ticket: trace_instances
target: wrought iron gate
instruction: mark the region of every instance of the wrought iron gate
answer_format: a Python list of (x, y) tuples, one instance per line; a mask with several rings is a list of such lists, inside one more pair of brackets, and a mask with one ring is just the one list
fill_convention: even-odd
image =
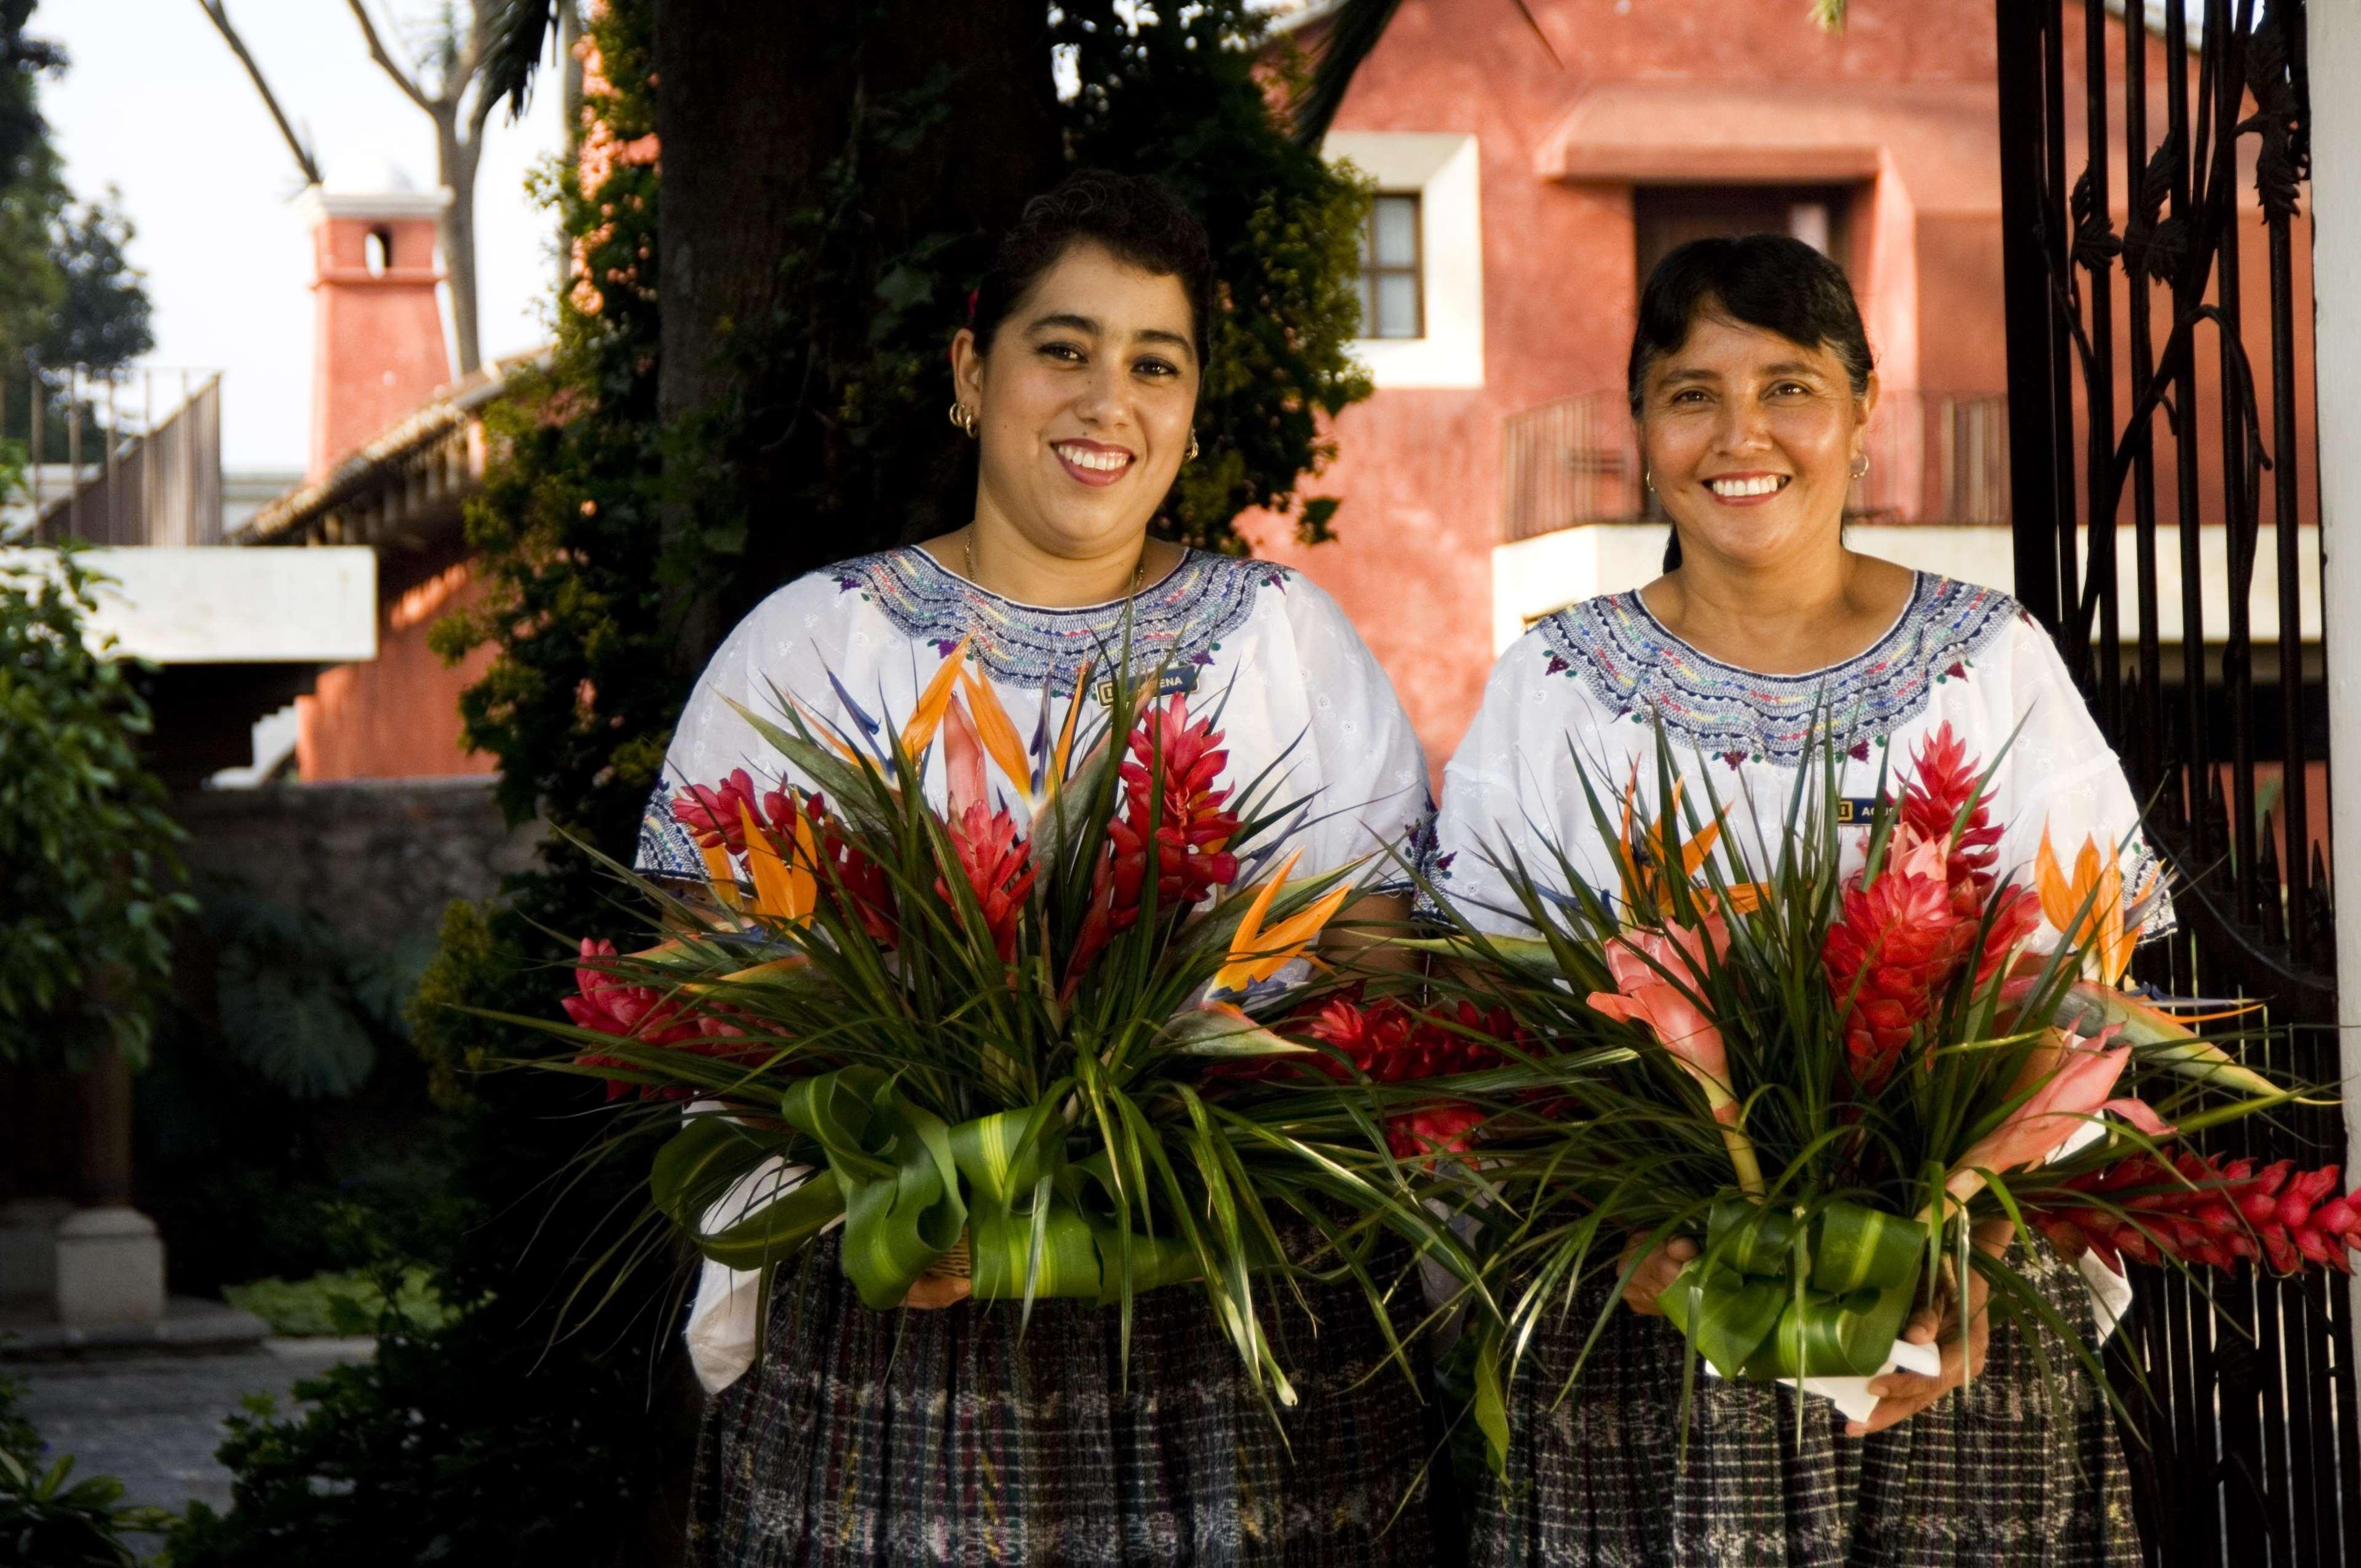
[[(2148, 949), (2149, 978), (2182, 995), (2238, 995), (2267, 1003), (2278, 1065), (2319, 1081), (2338, 1078), (2330, 887), (2312, 789), (2325, 801), (2325, 689), (2316, 645), (2305, 648), (2303, 587), (2320, 554), (2308, 489), (2311, 317), (2296, 304), (2308, 115), (2303, 0), (1996, 0), (2016, 593), (2054, 632), (2137, 785), (2155, 798), (2151, 822), (2177, 868), (2180, 935)], [(2138, 1430), (2126, 1432), (2147, 1561), (2156, 1565), (2361, 1565), (2361, 1426), (2356, 1424), (2349, 1299), (2342, 1278), (2242, 1277), (2216, 1288), (2224, 1326), (2186, 1280), (2151, 1269), (2110, 1356)], [(2306, 1110), (2215, 1144), (2216, 1151), (2321, 1163), (2342, 1158), (2345, 1127), (2335, 1110)], [(2248, 326), (2263, 291), (2268, 341)]]

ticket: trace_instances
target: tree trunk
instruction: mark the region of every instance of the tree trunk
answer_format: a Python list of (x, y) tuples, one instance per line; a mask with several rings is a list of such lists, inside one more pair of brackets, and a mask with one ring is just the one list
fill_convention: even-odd
[[(917, 89), (950, 64), (946, 121), (912, 148), (869, 155), (861, 170), (869, 253), (888, 258), (929, 232), (997, 233), (1060, 166), (1045, 5), (1039, 0), (854, 0), (782, 5), (761, 0), (656, 0), (657, 119), (663, 173), (658, 273), (662, 304), (659, 407), (667, 422), (748, 390), (722, 350), (730, 323), (763, 326), (781, 305), (781, 258), (796, 243), (794, 216), (820, 203), (822, 176), (851, 146), (853, 114)], [(895, 538), (900, 519), (776, 521), (760, 503), (810, 479), (808, 452), (752, 432), (734, 470), (752, 532), (745, 576), (771, 583)], [(679, 663), (692, 673), (718, 640), (727, 605), (701, 584), (674, 593)], [(856, 335), (865, 323), (847, 320), (837, 327)], [(757, 402), (793, 402), (793, 390)], [(668, 528), (692, 526), (677, 514)]]
[[(582, 116), (585, 91), (584, 66), (577, 51), (582, 36), (582, 16), (576, 0), (558, 0), (558, 67), (561, 78), (563, 155), (570, 161), (577, 159), (583, 133)], [(562, 299), (573, 287), (574, 276), (571, 247), (560, 242), (555, 254), (556, 292)]]
[(119, 1052), (110, 1048), (93, 1056), (81, 1076), (82, 1128), (80, 1196), (85, 1207), (128, 1207), (132, 1201), (133, 1183), (131, 1080), (128, 1066)]
[(434, 112), (439, 181), (450, 191), (452, 199), (438, 218), (438, 242), (443, 251), (450, 295), (458, 377), (465, 378), (480, 367), (480, 348), (473, 201), (479, 145), (461, 142), (457, 131), (459, 107), (455, 102)]
[[(558, 0), (556, 65), (560, 75), (563, 132), (569, 151), (575, 147), (580, 133), (580, 117), (585, 86), (582, 62), (577, 52), (582, 32), (582, 17), (577, 0)], [(561, 291), (571, 280), (561, 284)]]

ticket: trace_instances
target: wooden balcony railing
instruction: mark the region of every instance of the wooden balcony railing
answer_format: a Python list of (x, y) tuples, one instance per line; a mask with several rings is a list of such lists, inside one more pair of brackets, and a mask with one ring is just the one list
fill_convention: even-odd
[(222, 543), (221, 402), (219, 373), (143, 367), (109, 371), (35, 366), (0, 370), (0, 435), (27, 458), (24, 472), (0, 501), (0, 538), (53, 543), (68, 538), (112, 546), (205, 545)]
[[(1884, 394), (1871, 419), (1867, 446), (1869, 471), (1853, 486), (1847, 514), (1864, 521), (2006, 524), (2010, 518), (2006, 401), (2003, 394), (1899, 391)], [(1525, 411), (1505, 421), (1502, 474), (1501, 542), (1508, 543), (1587, 523), (1635, 521), (1661, 517), (1642, 482), (1642, 458), (1624, 392), (1619, 389), (1583, 393)]]

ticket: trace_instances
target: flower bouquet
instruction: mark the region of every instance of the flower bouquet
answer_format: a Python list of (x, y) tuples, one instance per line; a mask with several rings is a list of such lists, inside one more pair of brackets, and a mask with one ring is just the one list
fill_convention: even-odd
[[(2030, 1222), (2066, 1251), (2202, 1260), (2334, 1258), (2361, 1230), (2361, 1211), (2321, 1201), (2336, 1178), (2163, 1159), (2161, 1143), (2283, 1103), (2295, 1094), (2192, 1031), (2193, 1019), (2122, 983), (2154, 883), (2125, 889), (2114, 853), (2087, 843), (2068, 874), (2045, 835), (2030, 887), (2000, 868), (1986, 774), (1945, 726), (1856, 815), (1837, 794), (1841, 756), (1832, 745), (1801, 769), (1775, 852), (1731, 841), (1719, 801), (1690, 802), (1664, 762), (1650, 813), (1633, 776), (1616, 798), (1585, 773), (1585, 793), (1617, 885), (1596, 889), (1563, 849), (1549, 867), (1495, 858), (1534, 936), (1489, 937), (1439, 896), (1456, 988), (1507, 1010), (1530, 1039), (1595, 1047), (1584, 1058), (1526, 1052), (1520, 1073), (1439, 1087), (1488, 1104), (1492, 1116), (1473, 1133), (1493, 1293), (1503, 1304), (1488, 1354), (1521, 1351), (1542, 1318), (1602, 1275), (1626, 1286), (1646, 1248), (1685, 1235), (1700, 1249), (1659, 1302), (1694, 1353), (1723, 1377), (1794, 1380), (1866, 1408), (1861, 1381), (1910, 1358), (1898, 1338), (1914, 1311), (1980, 1271), (1998, 1318), (2040, 1321), (2097, 1363), (2015, 1262), (1970, 1245), (1979, 1221)], [(1476, 1415), (1498, 1450), (1506, 1439), (1497, 1362), (1478, 1375)], [(1551, 1113), (1531, 1113), (1544, 1086)]]
[[(829, 724), (781, 698), (777, 721), (740, 709), (794, 784), (764, 788), (743, 771), (686, 789), (671, 805), (706, 862), (706, 886), (676, 893), (637, 878), (664, 914), (667, 939), (630, 956), (586, 941), (564, 1033), (576, 1055), (548, 1066), (604, 1077), (664, 1139), (651, 1168), (654, 1207), (711, 1260), (768, 1274), (840, 1222), (842, 1269), (872, 1309), (895, 1308), (926, 1276), (961, 1277), (981, 1301), (1078, 1298), (1123, 1310), (1143, 1290), (1194, 1281), (1253, 1372), (1292, 1398), (1257, 1320), (1256, 1295), (1291, 1276), (1351, 1274), (1381, 1308), (1370, 1245), (1388, 1227), (1425, 1245), (1438, 1227), (1407, 1195), (1354, 1072), (1259, 1076), (1220, 1068), (1329, 1051), (1269, 1026), (1334, 982), (1313, 979), (1312, 944), (1357, 890), (1350, 870), (1298, 878), (1283, 840), (1311, 803), (1279, 796), (1277, 765), (1233, 784), (1217, 718), (1191, 718), (1186, 695), (1082, 679), (1055, 727), (1049, 692), (1028, 740), (960, 645), (940, 663), (897, 729), (839, 692), (846, 723)], [(931, 806), (921, 781), (939, 777), (948, 808)]]

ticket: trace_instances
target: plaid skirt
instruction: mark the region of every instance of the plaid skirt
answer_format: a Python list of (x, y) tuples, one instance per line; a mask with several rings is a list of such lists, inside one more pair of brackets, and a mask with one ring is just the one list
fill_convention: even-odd
[[(2138, 1561), (2127, 1472), (2103, 1392), (2065, 1346), (2038, 1328), (2039, 1348), (2016, 1329), (1995, 1326), (1982, 1376), (1905, 1422), (1863, 1440), (1843, 1436), (1844, 1420), (1826, 1398), (1806, 1398), (1799, 1440), (1793, 1390), (1774, 1385), (1697, 1376), (1685, 1456), (1681, 1453), (1682, 1339), (1665, 1321), (1617, 1309), (1569, 1396), (1559, 1399), (1568, 1367), (1607, 1293), (1600, 1286), (1538, 1345), (1512, 1390), (1509, 1473), (1477, 1497), (1471, 1562), (1487, 1568), (2129, 1568)], [(2015, 1262), (2088, 1342), (2094, 1331), (2081, 1277), (2044, 1246), (2019, 1247)]]
[(776, 1279), (764, 1359), (709, 1403), (700, 1439), (688, 1560), (700, 1568), (784, 1568), (787, 1565), (1177, 1564), (1426, 1568), (1434, 1560), (1423, 1474), (1434, 1442), (1422, 1354), (1417, 1386), (1387, 1359), (1384, 1338), (1353, 1283), (1310, 1292), (1312, 1311), (1274, 1301), (1263, 1318), (1301, 1401), (1274, 1422), (1195, 1288), (1169, 1287), (1137, 1298), (1126, 1381), (1117, 1311), (1064, 1300), (1038, 1302), (1021, 1338), (1017, 1305), (966, 1303), (944, 1310), (877, 1312), (862, 1306), (828, 1237)]

